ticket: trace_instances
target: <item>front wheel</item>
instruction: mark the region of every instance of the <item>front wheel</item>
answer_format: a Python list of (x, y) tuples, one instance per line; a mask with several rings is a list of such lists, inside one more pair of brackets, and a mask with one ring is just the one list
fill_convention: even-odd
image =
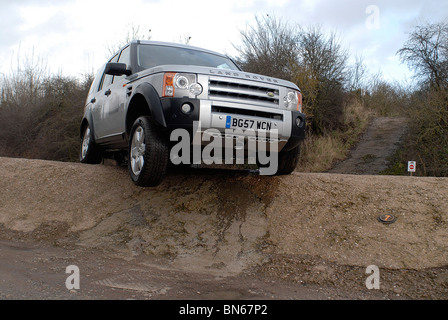
[(281, 151), (279, 154), (277, 175), (285, 175), (289, 174), (293, 172), (297, 166), (299, 160), (300, 154), (300, 145), (298, 145), (298, 146), (288, 151)]
[[(277, 167), (275, 172), (269, 170), (269, 174), (282, 175), (288, 175), (294, 171), (298, 163), (300, 155), (300, 144), (298, 146), (288, 151), (281, 151), (276, 154), (271, 154), (271, 156), (277, 156)], [(258, 165), (260, 169), (269, 168), (273, 163), (262, 164), (258, 161)]]
[(128, 155), (128, 167), (131, 178), (136, 185), (144, 187), (150, 187), (157, 186), (163, 179), (167, 170), (169, 159), (169, 147), (167, 143), (156, 127), (151, 121), (149, 117), (144, 116), (137, 119), (134, 123), (131, 129), (129, 142)]

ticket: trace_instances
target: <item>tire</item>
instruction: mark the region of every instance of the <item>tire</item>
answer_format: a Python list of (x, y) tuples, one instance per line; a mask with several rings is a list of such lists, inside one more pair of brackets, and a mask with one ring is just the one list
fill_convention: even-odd
[(80, 162), (84, 163), (93, 164), (100, 164), (103, 158), (103, 153), (100, 147), (95, 143), (93, 139), (93, 135), (91, 130), (89, 124), (87, 124), (84, 129), (81, 141), (80, 156)]
[(128, 170), (133, 181), (136, 185), (144, 187), (153, 187), (159, 185), (166, 174), (169, 160), (169, 145), (153, 123), (149, 117), (144, 116), (137, 119), (134, 123), (131, 129), (130, 134), (128, 153)]
[(288, 151), (281, 151), (279, 154), (277, 175), (287, 175), (293, 172), (297, 166), (299, 158), (300, 158), (300, 145), (298, 145), (298, 146)]
[[(300, 145), (288, 151), (282, 151), (278, 153), (278, 166), (275, 175), (287, 175), (293, 172), (297, 166), (300, 155)], [(258, 167), (261, 168), (268, 167), (268, 165), (264, 165), (260, 164), (257, 160)]]

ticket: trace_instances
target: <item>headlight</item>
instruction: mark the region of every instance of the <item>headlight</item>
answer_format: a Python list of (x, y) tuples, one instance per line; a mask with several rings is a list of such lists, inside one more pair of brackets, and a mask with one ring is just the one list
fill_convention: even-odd
[(175, 82), (176, 88), (184, 90), (188, 88), (189, 84), (189, 81), (187, 77), (181, 74), (177, 74), (175, 77)]
[(170, 73), (165, 73), (163, 81), (163, 96), (168, 97), (183, 97), (187, 96), (188, 97), (193, 98), (202, 93), (202, 86), (196, 82), (197, 80), (196, 74), (178, 73), (168, 72)]
[(286, 109), (293, 110), (302, 111), (302, 98), (301, 93), (295, 90), (289, 89), (287, 89), (287, 93), (285, 97), (284, 98), (284, 105)]

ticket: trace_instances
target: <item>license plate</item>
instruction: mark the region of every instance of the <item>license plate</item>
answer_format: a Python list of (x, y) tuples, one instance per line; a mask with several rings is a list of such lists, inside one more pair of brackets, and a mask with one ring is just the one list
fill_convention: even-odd
[(272, 126), (272, 122), (260, 120), (247, 119), (243, 118), (228, 116), (227, 115), (226, 122), (226, 128), (239, 128), (246, 129), (263, 130), (267, 130), (267, 131), (271, 130)]

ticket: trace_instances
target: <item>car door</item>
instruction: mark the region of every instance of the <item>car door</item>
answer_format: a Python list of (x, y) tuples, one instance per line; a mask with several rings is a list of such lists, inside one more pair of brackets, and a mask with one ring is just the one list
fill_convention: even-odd
[[(111, 90), (110, 88), (112, 84), (113, 80), (113, 76), (103, 73), (101, 83), (98, 91), (93, 99), (92, 114), (94, 125), (95, 139), (100, 142), (102, 142), (101, 140), (106, 138), (111, 130), (107, 120), (106, 115), (108, 113), (107, 109), (110, 108), (108, 97), (110, 96)], [(107, 62), (118, 62), (119, 53), (111, 59)]]
[[(121, 136), (125, 131), (125, 106), (127, 98), (127, 90), (126, 85), (128, 82), (126, 74), (121, 76), (114, 76), (111, 84), (106, 91), (106, 98), (103, 109), (105, 122), (107, 122), (105, 134), (108, 136)], [(130, 68), (130, 45), (121, 51), (118, 62), (125, 63), (128, 68)]]
[[(94, 78), (89, 91), (88, 96), (86, 100), (86, 110), (89, 110), (90, 114), (94, 119), (97, 118), (94, 114), (94, 113), (98, 112), (99, 108), (96, 108), (96, 102), (98, 97), (98, 93), (104, 72), (105, 66), (104, 64), (98, 71)], [(90, 115), (86, 114), (88, 121), (91, 122), (90, 124), (92, 128), (96, 125), (95, 124), (89, 116)], [(95, 137), (96, 139), (96, 134)]]

